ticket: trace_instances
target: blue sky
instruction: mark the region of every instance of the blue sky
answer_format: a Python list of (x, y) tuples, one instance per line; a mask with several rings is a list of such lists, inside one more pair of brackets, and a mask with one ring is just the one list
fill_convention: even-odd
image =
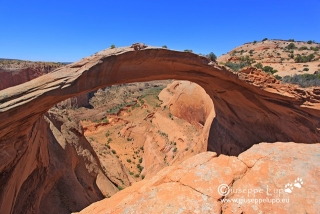
[(89, 1), (59, 0), (30, 0), (26, 1), (14, 0), (0, 0), (0, 58), (9, 58), (29, 60), (71, 62), (75, 61), (109, 47), (112, 43), (118, 46), (128, 46), (135, 42), (143, 42), (150, 45), (157, 46), (167, 45), (171, 49), (180, 50), (191, 49), (196, 53), (208, 53), (212, 51), (219, 56), (244, 43), (265, 38), (276, 39), (314, 40), (320, 42), (320, 0), (291, 1), (283, 0), (231, 0), (227, 1), (219, 0), (214, 1), (204, 0), (193, 1), (189, 0), (182, 1), (178, 0), (146, 0), (126, 1), (122, 0), (104, 1), (93, 0)]

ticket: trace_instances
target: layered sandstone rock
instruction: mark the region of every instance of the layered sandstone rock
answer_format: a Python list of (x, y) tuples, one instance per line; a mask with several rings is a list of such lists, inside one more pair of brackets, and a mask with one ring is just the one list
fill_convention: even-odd
[(237, 157), (221, 155), (217, 157), (217, 153), (209, 152), (201, 153), (185, 161), (179, 165), (165, 168), (151, 179), (139, 182), (107, 199), (95, 203), (80, 212), (81, 214), (92, 213), (169, 213), (257, 213), (317, 213), (320, 206), (320, 194), (318, 190), (320, 183), (319, 175), (320, 171), (320, 144), (308, 145), (292, 143), (262, 143), (251, 148)]

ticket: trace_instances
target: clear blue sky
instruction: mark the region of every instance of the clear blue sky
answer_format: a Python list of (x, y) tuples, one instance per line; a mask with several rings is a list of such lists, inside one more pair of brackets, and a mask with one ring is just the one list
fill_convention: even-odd
[(191, 49), (196, 53), (208, 53), (212, 51), (219, 56), (244, 43), (265, 38), (278, 39), (313, 40), (320, 42), (320, 0), (305, 0), (301, 1), (293, 0), (231, 0), (227, 1), (219, 0), (187, 0), (183, 1), (177, 0), (138, 0), (134, 1), (126, 0), (100, 0), (83, 1), (67, 0), (0, 0), (0, 58), (10, 58), (31, 60), (72, 62), (109, 47), (112, 43), (118, 46), (128, 46), (135, 42), (143, 42), (150, 45), (159, 46), (166, 45), (171, 49), (180, 50)]

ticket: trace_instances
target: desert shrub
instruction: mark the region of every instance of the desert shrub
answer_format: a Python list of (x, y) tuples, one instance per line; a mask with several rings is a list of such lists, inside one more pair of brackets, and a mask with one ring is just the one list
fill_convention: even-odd
[(278, 75), (274, 75), (274, 77), (278, 80), (282, 80), (282, 77)]
[(127, 159), (127, 162), (130, 163), (131, 163), (131, 159)]
[(112, 140), (112, 138), (108, 138), (108, 141), (106, 142), (110, 143)]
[(111, 153), (116, 154), (116, 151), (114, 150), (111, 151), (113, 152)]
[(173, 152), (177, 152), (177, 148), (175, 148), (174, 147)]
[(269, 39), (268, 38), (265, 38), (261, 41), (265, 41)]
[(256, 39), (254, 42), (253, 40), (253, 44), (256, 44), (257, 43)]
[(251, 65), (245, 62), (243, 62), (237, 63), (228, 62), (224, 65), (235, 71), (238, 71), (245, 67)]
[(194, 52), (190, 49), (185, 49), (184, 52), (188, 52), (192, 53)]
[(308, 50), (308, 47), (304, 46), (301, 47), (297, 50), (301, 50), (299, 51), (304, 50)]
[(307, 41), (307, 44), (312, 44), (313, 42), (314, 41), (311, 40)]
[(141, 173), (144, 168), (145, 167), (143, 167), (139, 164), (137, 164), (137, 168), (139, 169), (140, 173)]
[(134, 173), (133, 172), (129, 172), (130, 175), (134, 175)]
[(264, 66), (262, 69), (264, 72), (273, 74), (277, 72), (278, 72), (278, 71), (274, 69), (270, 66)]
[(294, 42), (294, 39), (290, 39), (287, 41), (291, 42)]
[(109, 47), (112, 49), (116, 48), (115, 47), (115, 45), (113, 44)]
[(249, 64), (250, 65), (255, 62), (255, 60), (251, 58), (247, 55), (248, 56), (243, 56), (240, 58), (241, 62), (244, 62)]
[(309, 56), (302, 56), (299, 54), (298, 54), (295, 59), (294, 59), (296, 63), (300, 63), (311, 62), (315, 56), (312, 54), (307, 55)]
[(135, 177), (138, 178), (139, 176), (139, 174), (135, 174)]
[(291, 54), (288, 54), (288, 57), (292, 59), (294, 58), (294, 54), (293, 53), (289, 53)]
[(262, 69), (263, 67), (262, 63), (258, 63), (253, 66), (259, 69)]
[(320, 49), (320, 47), (310, 47), (310, 50), (317, 51), (319, 51)]
[(144, 159), (140, 158), (139, 161), (139, 163), (142, 163), (142, 160)]
[(110, 133), (108, 130), (105, 135), (107, 137), (109, 137)]
[(167, 49), (167, 47), (168, 46), (164, 45), (161, 47)]
[(304, 68), (303, 71), (309, 71), (309, 68)]
[(207, 58), (212, 61), (216, 61), (217, 57), (216, 56), (213, 52), (211, 52), (205, 56), (207, 57)]
[(287, 83), (297, 84), (303, 87), (320, 86), (320, 74), (296, 74), (292, 76), (286, 76), (282, 78), (282, 82)]
[(145, 177), (145, 175), (141, 175), (141, 178), (144, 179)]
[(296, 49), (296, 47), (294, 43), (291, 43), (287, 46), (285, 47), (290, 50)]

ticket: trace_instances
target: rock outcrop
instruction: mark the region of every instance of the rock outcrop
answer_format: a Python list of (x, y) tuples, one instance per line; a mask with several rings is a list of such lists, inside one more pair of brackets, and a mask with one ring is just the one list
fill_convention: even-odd
[[(195, 82), (204, 88), (213, 101), (216, 114), (215, 119), (207, 124), (209, 134), (208, 149), (219, 154), (237, 154), (260, 142), (291, 141), (309, 143), (315, 143), (320, 141), (320, 124), (319, 103), (320, 89), (303, 90), (295, 87), (286, 87), (275, 81), (258, 80), (245, 73), (237, 75), (208, 61), (205, 57), (190, 53), (174, 51), (158, 48), (148, 47), (137, 52), (129, 48), (123, 48), (109, 49), (83, 59), (78, 62), (60, 68), (51, 73), (25, 83), (0, 91), (0, 169), (1, 173), (0, 208), (0, 213), (17, 213), (23, 209), (27, 213), (39, 213), (46, 204), (54, 203), (54, 198), (45, 203), (41, 198), (53, 188), (46, 178), (56, 177), (50, 171), (50, 150), (46, 141), (52, 137), (44, 124), (44, 114), (54, 105), (66, 99), (111, 85), (132, 82), (165, 79), (183, 79)], [(83, 184), (80, 178), (74, 180), (78, 180), (81, 186), (93, 191), (92, 195), (80, 196), (85, 198), (77, 198), (76, 191), (70, 191), (67, 195), (78, 199), (70, 205), (63, 206), (65, 210), (77, 211), (80, 207), (93, 200), (98, 200), (101, 195), (94, 185), (95, 177), (99, 178), (97, 170), (92, 171), (96, 172)], [(74, 172), (74, 163), (69, 171)], [(88, 159), (94, 162), (94, 155)], [(81, 175), (86, 177), (88, 172)], [(188, 189), (183, 191), (192, 191)]]
[(97, 214), (102, 213), (106, 214), (111, 213), (209, 213), (305, 213), (318, 213), (320, 205), (320, 194), (318, 190), (320, 183), (319, 175), (320, 171), (320, 144), (307, 145), (292, 143), (262, 143), (251, 148), (237, 157), (221, 155), (217, 157), (215, 152), (205, 152), (192, 157), (177, 166), (172, 166), (165, 168), (152, 178), (135, 184), (109, 198), (95, 203), (80, 212), (82, 214), (93, 213)]

